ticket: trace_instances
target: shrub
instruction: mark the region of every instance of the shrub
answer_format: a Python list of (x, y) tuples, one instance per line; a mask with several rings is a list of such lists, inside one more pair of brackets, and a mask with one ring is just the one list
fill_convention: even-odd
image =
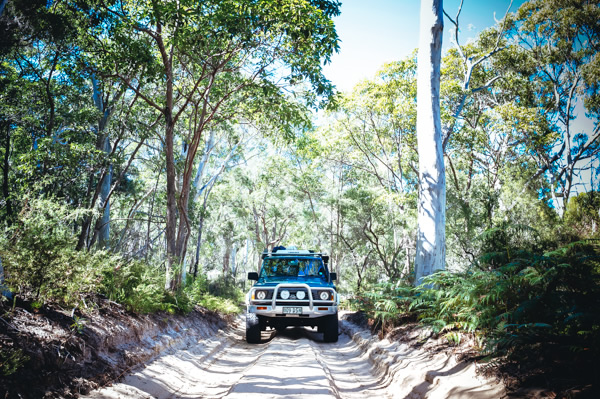
[(389, 328), (398, 324), (402, 319), (413, 316), (409, 310), (410, 301), (413, 294), (413, 287), (400, 283), (393, 284), (389, 283), (381, 283), (366, 291), (364, 295), (353, 297), (348, 300), (349, 307), (354, 310), (360, 310), (366, 313), (369, 318), (375, 320), (374, 328), (380, 328), (383, 335)]
[(194, 280), (188, 279), (188, 285), (174, 293), (166, 291), (164, 269), (159, 265), (101, 251), (76, 251), (75, 244), (74, 226), (78, 225), (85, 212), (73, 210), (69, 207), (50, 199), (28, 199), (15, 224), (0, 241), (0, 255), (9, 287), (23, 296), (32, 299), (32, 306), (38, 308), (50, 301), (73, 307), (77, 306), (85, 295), (99, 293), (135, 312), (148, 313), (159, 311), (178, 312), (190, 312), (197, 303), (213, 310), (229, 313), (240, 311), (238, 304), (243, 301), (243, 293), (231, 282), (222, 282), (209, 286), (203, 277)]
[(26, 362), (29, 361), (29, 357), (24, 354), (23, 350), (19, 349), (7, 348), (0, 348), (0, 374), (5, 377), (12, 375), (25, 365)]
[(475, 269), (462, 273), (439, 272), (428, 277), (423, 286), (417, 288), (410, 308), (418, 312), (420, 321), (433, 327), (435, 332), (444, 332), (453, 330), (476, 331), (488, 337), (488, 353), (492, 356), (508, 355), (513, 358), (534, 358), (553, 351), (557, 353), (585, 353), (590, 359), (600, 354), (600, 349), (597, 344), (600, 340), (600, 247), (597, 243), (589, 241), (575, 243), (544, 254), (514, 250), (513, 259), (490, 271), (484, 271)]
[(7, 278), (7, 282), (10, 287), (23, 295), (32, 297), (40, 304), (47, 300), (54, 300), (71, 305), (78, 302), (81, 294), (92, 290), (97, 281), (99, 266), (104, 263), (105, 253), (89, 254), (76, 251), (72, 227), (85, 214), (80, 211), (75, 211), (50, 199), (29, 199), (20, 213), (17, 221), (0, 242), (0, 253)]
[(239, 314), (242, 310), (240, 307), (240, 302), (232, 299), (228, 298), (217, 297), (209, 294), (204, 294), (198, 302), (199, 305), (208, 309), (214, 311), (225, 314)]
[(103, 277), (100, 291), (111, 300), (122, 304), (134, 312), (149, 313), (161, 310), (173, 310), (176, 306), (176, 300), (174, 296), (169, 296), (164, 288), (165, 284), (165, 279), (164, 272), (158, 267), (154, 267), (140, 260), (127, 260), (117, 256), (113, 265), (104, 268), (102, 272)]

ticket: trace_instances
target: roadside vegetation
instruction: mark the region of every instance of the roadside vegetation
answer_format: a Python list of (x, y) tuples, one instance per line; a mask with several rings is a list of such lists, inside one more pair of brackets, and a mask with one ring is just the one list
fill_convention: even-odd
[(5, 270), (11, 271), (5, 287), (24, 300), (34, 309), (50, 304), (73, 308), (86, 307), (93, 304), (94, 298), (98, 296), (123, 305), (130, 311), (138, 313), (150, 313), (159, 311), (187, 313), (196, 305), (226, 314), (239, 313), (243, 298), (240, 289), (232, 285), (219, 288), (217, 297), (205, 278), (192, 279), (182, 288), (174, 292), (165, 289), (164, 265), (154, 264), (143, 259), (133, 259), (121, 254), (116, 254), (103, 250), (89, 252), (75, 250), (76, 243), (70, 227), (84, 216), (53, 200), (30, 199), (0, 244), (0, 254)]
[[(372, 328), (383, 336), (400, 326), (417, 323), (429, 328), (435, 336), (444, 337), (448, 345), (460, 345), (464, 340), (475, 344), (475, 358), (530, 384), (545, 384), (559, 390), (585, 386), (589, 395), (596, 368), (596, 360), (600, 352), (600, 237), (597, 233), (575, 239), (573, 228), (566, 228), (566, 241), (542, 241), (539, 237), (526, 244), (519, 239), (509, 239), (526, 230), (531, 234), (536, 231), (522, 226), (505, 225), (484, 233), (481, 239), (485, 249), (467, 269), (456, 272), (444, 271), (428, 276), (422, 286), (414, 287), (406, 283), (387, 284), (373, 284), (360, 297), (348, 300), (348, 307), (363, 311), (372, 322)], [(598, 197), (598, 192), (577, 198)]]
[[(480, 358), (508, 373), (538, 376), (546, 370), (560, 370), (564, 378), (550, 381), (563, 387), (585, 385), (600, 350), (600, 82), (597, 53), (600, 49), (600, 7), (597, 1), (570, 0), (561, 2), (531, 0), (468, 43), (460, 41), (458, 16), (447, 25), (456, 29), (455, 41), (442, 58), (440, 102), (446, 182), (445, 271), (426, 277), (423, 285), (415, 287), (419, 174), (416, 129), (416, 54), (382, 66), (378, 74), (346, 93), (336, 93), (320, 68), (340, 46), (332, 18), (341, 12), (338, 1), (210, 1), (146, 2), (81, 0), (60, 2), (13, 0), (0, 9), (0, 260), (3, 271), (0, 334), (4, 334), (16, 305), (33, 312), (56, 306), (71, 314), (74, 331), (84, 327), (74, 314), (93, 310), (95, 301), (110, 301), (138, 313), (187, 313), (197, 305), (223, 313), (240, 313), (247, 286), (246, 273), (257, 270), (262, 252), (282, 244), (328, 252), (347, 307), (367, 314), (382, 335), (405, 323), (421, 323), (452, 344), (473, 338)], [(8, 340), (0, 340), (0, 373), (8, 375), (28, 366), (27, 348), (13, 348)], [(322, 110), (318, 125), (312, 111)]]

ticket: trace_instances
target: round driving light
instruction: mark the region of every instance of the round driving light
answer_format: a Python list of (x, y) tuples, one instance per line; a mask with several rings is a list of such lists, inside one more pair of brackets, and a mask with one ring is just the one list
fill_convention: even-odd
[(327, 291), (321, 291), (319, 294), (320, 299), (323, 300), (328, 300), (329, 298), (329, 292)]
[(266, 292), (264, 291), (257, 291), (256, 296), (257, 299), (260, 300), (264, 300), (266, 297)]
[(305, 292), (303, 291), (298, 291), (296, 294), (297, 299), (302, 300), (305, 298)]
[(280, 295), (282, 299), (287, 300), (290, 296), (290, 292), (287, 290), (283, 290)]

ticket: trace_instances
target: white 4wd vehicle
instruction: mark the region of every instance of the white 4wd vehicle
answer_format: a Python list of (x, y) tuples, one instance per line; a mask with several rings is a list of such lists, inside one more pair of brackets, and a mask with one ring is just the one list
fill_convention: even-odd
[(336, 273), (329, 273), (328, 266), (329, 256), (309, 250), (286, 249), (282, 247), (277, 247), (271, 252), (263, 252), (262, 257), (263, 261), (260, 273), (248, 272), (248, 279), (256, 282), (247, 294), (246, 339), (248, 343), (260, 343), (261, 333), (267, 327), (283, 330), (288, 326), (308, 326), (315, 327), (323, 334), (324, 342), (338, 342), (338, 309), (339, 299), (333, 282), (336, 278)]

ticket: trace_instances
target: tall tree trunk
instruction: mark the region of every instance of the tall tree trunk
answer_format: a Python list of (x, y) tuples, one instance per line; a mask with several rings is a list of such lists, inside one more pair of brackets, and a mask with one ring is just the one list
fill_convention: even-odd
[(167, 255), (166, 272), (165, 289), (170, 290), (174, 289), (172, 278), (172, 273), (173, 265), (178, 263), (178, 259), (176, 244), (177, 221), (176, 180), (176, 174), (174, 160), (174, 125), (170, 109), (165, 113), (166, 125), (165, 143), (166, 159), (167, 195), (167, 210), (166, 227)]
[(235, 282), (235, 278), (237, 275), (237, 246), (235, 245), (233, 245), (231, 252), (231, 273)]
[[(91, 201), (89, 208), (94, 210), (98, 197), (100, 200), (98, 206), (102, 211), (102, 215), (97, 221), (94, 228), (94, 236), (97, 241), (100, 248), (107, 248), (110, 232), (110, 204), (109, 195), (112, 183), (112, 175), (113, 169), (112, 164), (108, 163), (106, 167), (106, 171), (98, 182), (95, 192), (94, 197)], [(108, 133), (105, 132), (112, 114), (113, 106), (121, 97), (126, 90), (122, 89), (116, 93), (112, 101), (104, 100), (102, 90), (95, 76), (91, 77), (93, 92), (92, 99), (96, 108), (103, 114), (98, 123), (97, 132), (96, 149), (103, 151), (107, 159), (107, 163), (112, 150)], [(77, 245), (78, 250), (82, 249), (88, 245), (90, 229), (92, 221), (92, 216), (86, 216), (83, 222)], [(87, 192), (87, 196), (91, 195), (92, 189), (94, 182), (94, 174), (97, 171), (92, 171), (90, 175)]]
[(198, 276), (198, 268), (200, 252), (202, 241), (202, 236), (204, 220), (204, 217), (206, 209), (206, 196), (201, 210), (199, 223), (198, 226), (198, 234), (196, 246), (195, 258), (193, 268), (193, 273), (194, 279)]
[(419, 154), (419, 182), (418, 227), (415, 266), (415, 285), (421, 284), (424, 277), (445, 268), (445, 210), (446, 194), (439, 96), (441, 51), (443, 27), (443, 0), (421, 0), (420, 37), (417, 73), (417, 134)]
[(230, 237), (229, 231), (224, 238), (225, 250), (223, 257), (223, 278), (226, 285), (227, 283), (227, 278), (229, 274), (230, 267), (230, 263), (232, 244), (231, 235)]

